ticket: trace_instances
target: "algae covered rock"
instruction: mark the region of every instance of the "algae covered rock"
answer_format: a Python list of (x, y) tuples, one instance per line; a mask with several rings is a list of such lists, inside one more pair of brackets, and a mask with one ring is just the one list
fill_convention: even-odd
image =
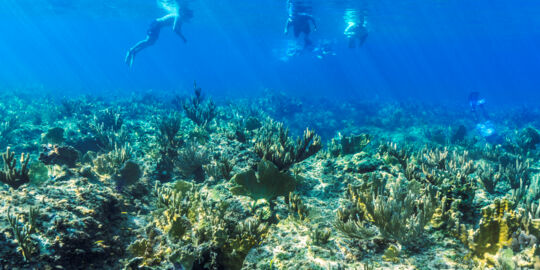
[(78, 161), (79, 157), (79, 152), (74, 148), (70, 146), (60, 146), (56, 145), (52, 146), (43, 146), (43, 151), (39, 157), (39, 161), (46, 165), (65, 165), (72, 168), (76, 166), (76, 162)]
[(271, 162), (266, 160), (261, 160), (258, 165), (257, 174), (254, 170), (250, 170), (234, 175), (231, 181), (236, 185), (231, 188), (231, 192), (236, 195), (246, 195), (251, 197), (254, 199), (264, 199), (271, 200), (279, 196), (283, 196), (289, 194), (289, 192), (294, 191), (296, 184), (296, 178), (286, 172), (280, 172), (278, 168)]

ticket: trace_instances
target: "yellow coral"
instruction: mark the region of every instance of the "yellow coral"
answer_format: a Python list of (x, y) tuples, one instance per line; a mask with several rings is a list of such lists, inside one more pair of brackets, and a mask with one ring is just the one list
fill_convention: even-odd
[(480, 265), (494, 265), (497, 261), (493, 259), (502, 247), (510, 246), (512, 233), (518, 228), (518, 220), (515, 212), (509, 209), (509, 204), (507, 200), (495, 200), (493, 204), (482, 209), (482, 218), (479, 225), (479, 228), (473, 233), (469, 229), (469, 239), (466, 241), (473, 254), (473, 259), (480, 263)]

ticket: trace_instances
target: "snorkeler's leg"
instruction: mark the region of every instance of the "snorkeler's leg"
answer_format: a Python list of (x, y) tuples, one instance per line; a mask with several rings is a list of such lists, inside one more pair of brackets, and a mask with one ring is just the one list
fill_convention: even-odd
[(306, 33), (304, 36), (304, 49), (307, 49), (312, 47), (313, 43), (310, 39), (309, 36), (310, 35)]
[(350, 39), (349, 37), (349, 48), (353, 49), (354, 48), (356, 47), (356, 41), (355, 39), (351, 37)]
[(146, 48), (152, 46), (157, 41), (157, 37), (153, 36), (147, 36), (147, 38), (139, 42), (129, 50), (126, 56), (125, 61), (130, 67), (132, 66), (135, 55)]
[(484, 118), (486, 121), (489, 120), (490, 120), (489, 116), (484, 106), (482, 105), (484, 104), (480, 104), (479, 106), (482, 112), (482, 114)]
[(362, 36), (359, 38), (359, 45), (360, 47), (364, 45), (362, 44), (364, 44), (366, 40), (368, 35), (367, 34)]

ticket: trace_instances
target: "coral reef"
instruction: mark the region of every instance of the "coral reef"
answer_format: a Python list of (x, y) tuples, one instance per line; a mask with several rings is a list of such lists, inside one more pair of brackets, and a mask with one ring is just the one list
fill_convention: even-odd
[[(540, 234), (540, 160), (537, 111), (495, 110), (492, 119), (502, 140), (495, 143), (485, 139), (475, 129), (475, 123), (462, 108), (413, 102), (358, 100), (352, 102), (290, 97), (283, 93), (266, 92), (265, 96), (242, 99), (212, 99), (203, 97), (201, 89), (195, 85), (193, 95), (187, 99), (175, 94), (158, 91), (113, 97), (82, 96), (71, 99), (54, 98), (32, 94), (0, 94), (0, 145), (7, 147), (0, 177), (0, 214), (0, 268), (11, 269), (405, 269), (532, 269), (539, 266), (538, 241)], [(24, 153), (20, 160), (15, 153)]]

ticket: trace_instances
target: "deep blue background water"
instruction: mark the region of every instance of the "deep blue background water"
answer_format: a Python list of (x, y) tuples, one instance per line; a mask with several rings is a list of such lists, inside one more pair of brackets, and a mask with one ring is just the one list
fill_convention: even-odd
[[(539, 81), (540, 2), (531, 0), (506, 1), (496, 0), (429, 0), (317, 1), (313, 1), (314, 13), (320, 28), (313, 36), (314, 40), (329, 39), (335, 43), (336, 56), (320, 60), (309, 53), (283, 62), (279, 59), (291, 38), (282, 34), (287, 15), (285, 0), (196, 0), (192, 5), (196, 17), (183, 28), (188, 41), (185, 45), (170, 29), (164, 29), (157, 44), (137, 56), (133, 68), (129, 69), (123, 62), (127, 49), (144, 37), (149, 23), (163, 13), (153, 0), (94, 0), (1, 0), (0, 5), (0, 85), (1, 89), (28, 88), (67, 95), (83, 93), (120, 94), (125, 92), (154, 90), (161, 91), (189, 90), (194, 80), (213, 96), (237, 96), (256, 95), (266, 88), (282, 91), (296, 96), (311, 95), (334, 98), (357, 99), (385, 98), (418, 99), (434, 102), (465, 103), (469, 91), (480, 91), (491, 103), (500, 105), (529, 103), (540, 104)], [(345, 24), (343, 17), (345, 8), (367, 7), (370, 34), (364, 48), (349, 50), (343, 34)]]

